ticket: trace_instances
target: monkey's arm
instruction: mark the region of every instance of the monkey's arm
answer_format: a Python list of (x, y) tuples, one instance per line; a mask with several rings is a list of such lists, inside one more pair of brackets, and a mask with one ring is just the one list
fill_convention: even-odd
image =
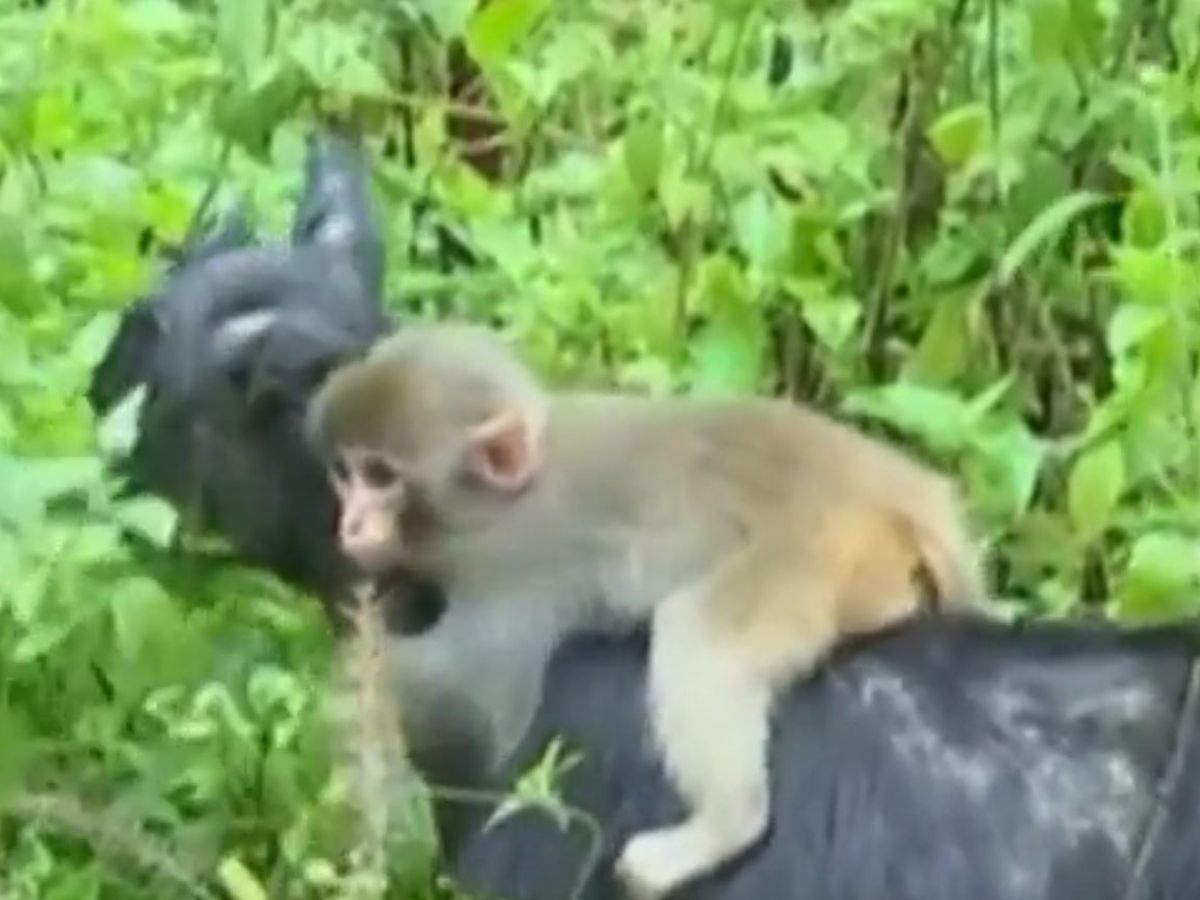
[[(798, 686), (781, 701), (772, 748), (773, 831), (766, 843), (720, 875), (678, 896), (744, 900), (1051, 900), (1120, 897), (1154, 808), (1154, 792), (1173, 752), (1179, 711), (1190, 671), (1192, 637), (1179, 630), (1133, 636), (1109, 631), (1047, 626), (1023, 633), (988, 624), (924, 621), (845, 650), (810, 682)], [(612, 855), (631, 832), (669, 820), (681, 812), (651, 754), (641, 699), (645, 649), (636, 641), (588, 639), (566, 646), (551, 665), (541, 709), (509, 775), (526, 767), (555, 734), (585, 757), (565, 778), (565, 797), (595, 818), (605, 832), (602, 850), (582, 898), (610, 897)], [(564, 900), (586, 864), (587, 832), (580, 825), (563, 834), (545, 814), (530, 810), (485, 832), (473, 832), (452, 852), (452, 869), (462, 885), (474, 894), (524, 900)], [(1200, 881), (1200, 753), (1191, 750), (1146, 875), (1147, 897), (1185, 899)]]

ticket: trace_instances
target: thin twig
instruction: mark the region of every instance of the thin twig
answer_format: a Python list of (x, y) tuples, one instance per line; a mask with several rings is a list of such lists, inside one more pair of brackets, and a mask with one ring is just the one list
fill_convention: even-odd
[(399, 706), (392, 694), (385, 676), (385, 629), (379, 593), (367, 586), (353, 592), (358, 604), (349, 612), (353, 630), (346, 657), (355, 714), (351, 723), (350, 749), (353, 756), (351, 778), (365, 832), (358, 850), (363, 854), (365, 874), (375, 877), (380, 885), (387, 884), (387, 840), (389, 828), (391, 772), (404, 754), (399, 725)]

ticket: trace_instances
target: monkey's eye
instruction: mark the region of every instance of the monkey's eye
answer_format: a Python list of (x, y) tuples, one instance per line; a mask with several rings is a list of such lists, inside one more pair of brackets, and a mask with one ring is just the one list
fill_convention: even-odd
[(368, 485), (377, 489), (386, 489), (392, 487), (399, 479), (399, 473), (396, 467), (389, 461), (380, 457), (369, 457), (362, 461), (361, 474)]
[(350, 468), (344, 457), (339, 454), (333, 457), (329, 467), (332, 475), (335, 480), (339, 482), (346, 483), (350, 480)]

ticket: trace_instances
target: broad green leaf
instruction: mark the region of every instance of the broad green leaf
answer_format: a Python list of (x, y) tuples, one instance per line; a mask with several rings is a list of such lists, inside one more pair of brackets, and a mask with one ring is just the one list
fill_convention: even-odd
[(1020, 520), (1029, 510), (1047, 447), (1045, 442), (1034, 435), (1018, 420), (1011, 420), (970, 438), (970, 449), (965, 462), (972, 501), (996, 520), (1007, 522)]
[(829, 177), (846, 164), (847, 157), (853, 147), (853, 138), (849, 129), (838, 117), (821, 112), (810, 112), (796, 120), (790, 142), (795, 147), (809, 172), (820, 177)]
[(690, 380), (693, 393), (701, 395), (727, 395), (752, 393), (759, 387), (762, 377), (766, 340), (758, 317), (748, 316), (710, 323), (690, 343), (692, 363)]
[(663, 152), (662, 125), (657, 119), (647, 115), (638, 118), (631, 124), (624, 137), (623, 143), (624, 159), (627, 173), (636, 190), (643, 194), (653, 191), (657, 185), (661, 169)]
[(342, 92), (361, 99), (387, 100), (391, 98), (391, 91), (384, 76), (374, 62), (357, 53), (355, 53), (345, 58), (338, 70), (337, 85)]
[(705, 258), (698, 267), (695, 311), (703, 314), (712, 315), (720, 319), (741, 318), (752, 305), (752, 298), (745, 274), (740, 266), (728, 254), (718, 254)]
[(477, 5), (477, 0), (417, 0), (417, 5), (430, 20), (443, 40), (448, 40), (461, 37), (467, 24)]
[(1162, 200), (1157, 191), (1145, 188), (1137, 188), (1131, 192), (1122, 212), (1122, 235), (1129, 245), (1144, 249), (1149, 249), (1160, 245), (1167, 235), (1168, 223)]
[(230, 855), (223, 858), (218, 867), (217, 874), (222, 884), (233, 900), (268, 900), (269, 896), (262, 883), (242, 861), (236, 855)]
[(1127, 245), (1115, 248), (1113, 252), (1115, 276), (1131, 300), (1152, 305), (1167, 305), (1176, 292), (1187, 283), (1185, 274), (1174, 258), (1162, 248), (1144, 249)]
[(1169, 326), (1171, 316), (1165, 308), (1154, 308), (1132, 304), (1125, 304), (1117, 309), (1109, 321), (1106, 332), (1106, 341), (1110, 352), (1116, 357), (1121, 357), (1129, 350), (1141, 344), (1143, 340)]
[(570, 198), (585, 198), (598, 192), (602, 187), (604, 175), (604, 161), (597, 154), (574, 151), (565, 151), (544, 166), (533, 170), (528, 177), (526, 184), (532, 196), (558, 200)]
[(713, 201), (711, 185), (707, 182), (687, 175), (679, 168), (668, 165), (664, 169), (659, 184), (659, 196), (671, 228), (678, 228), (685, 220), (702, 221), (707, 219)]
[(136, 497), (116, 502), (113, 507), (113, 516), (118, 523), (158, 547), (163, 548), (170, 544), (178, 522), (179, 516), (174, 507), (155, 497)]
[(961, 167), (979, 151), (989, 130), (989, 120), (987, 108), (982, 102), (971, 102), (943, 113), (929, 128), (929, 138), (937, 152), (947, 164), (954, 168)]
[(103, 465), (100, 460), (89, 456), (55, 457), (0, 460), (0, 469), (8, 469), (15, 474), (15, 480), (4, 486), (18, 496), (34, 502), (45, 503), (71, 494), (91, 492), (101, 486), (103, 477)]
[(862, 316), (862, 306), (855, 298), (848, 296), (830, 296), (821, 289), (801, 294), (800, 311), (805, 323), (814, 333), (822, 345), (832, 351), (841, 351), (858, 326)]
[(785, 256), (788, 232), (784, 211), (771, 195), (764, 191), (754, 191), (736, 205), (733, 211), (734, 234), (738, 245), (746, 255), (751, 268), (762, 273), (772, 273), (779, 267)]
[[(250, 153), (264, 161), (269, 157), (271, 137), (276, 127), (301, 93), (301, 73), (304, 69), (272, 56), (261, 66), (248, 84), (228, 92), (217, 99), (214, 105), (214, 127), (221, 133), (236, 141)], [(295, 47), (289, 47), (289, 52), (294, 52)], [(315, 76), (314, 81), (321, 83)]]
[(1124, 487), (1125, 476), (1124, 457), (1120, 444), (1113, 440), (1083, 454), (1073, 465), (1068, 482), (1068, 503), (1071, 519), (1081, 539), (1086, 542), (1099, 533), (1107, 526)]
[(79, 868), (59, 872), (44, 888), (44, 892), (40, 894), (39, 900), (101, 900), (104, 883), (101, 866), (94, 863)]
[(967, 317), (968, 305), (962, 291), (951, 291), (943, 295), (938, 301), (926, 325), (919, 344), (905, 364), (903, 375), (913, 381), (938, 384), (948, 383), (968, 369), (971, 349)]
[(1035, 251), (1056, 238), (1075, 217), (1107, 201), (1108, 197), (1091, 191), (1079, 191), (1057, 199), (1042, 210), (1013, 241), (1001, 258), (998, 268), (999, 281), (1007, 285)]
[(174, 603), (157, 583), (144, 576), (133, 576), (114, 583), (108, 588), (109, 608), (117, 647), (120, 653), (128, 659), (136, 659), (153, 635), (163, 630), (176, 627), (180, 619)]
[(936, 450), (949, 451), (961, 449), (969, 439), (975, 423), (975, 417), (962, 397), (948, 390), (933, 388), (906, 382), (897, 382), (880, 388), (862, 388), (849, 392), (843, 404), (844, 411), (851, 414), (862, 414), (888, 423), (909, 434), (918, 436), (929, 442)]
[(1168, 531), (1153, 531), (1138, 538), (1133, 547), (1121, 581), (1117, 607), (1122, 618), (1138, 621), (1168, 620), (1195, 613), (1200, 599), (1200, 545), (1194, 538)]
[(1065, 0), (1030, 0), (1027, 6), (1030, 23), (1029, 32), (1034, 59), (1044, 62), (1056, 59), (1063, 53), (1068, 38), (1069, 16)]
[(267, 53), (269, 18), (269, 0), (218, 0), (218, 45), (227, 64), (234, 67), (243, 81), (254, 74)]
[(1067, 31), (1078, 64), (1083, 65), (1090, 64), (1094, 65), (1104, 60), (1104, 45), (1106, 16), (1099, 0), (1067, 0), (1069, 15), (1069, 24)]
[(145, 37), (160, 38), (165, 36), (180, 37), (191, 31), (196, 23), (196, 18), (184, 13), (176, 2), (169, 0), (138, 0), (138, 2), (129, 4), (132, 14), (131, 18), (134, 25)]
[(476, 10), (467, 27), (467, 45), (470, 52), (477, 61), (484, 65), (497, 63), (511, 53), (518, 43), (526, 37), (551, 4), (551, 0), (491, 0), (486, 5)]
[(77, 607), (52, 619), (44, 616), (30, 626), (13, 647), (11, 657), (14, 663), (27, 663), (44, 657), (69, 638), (72, 633), (86, 619), (90, 618), (94, 611), (83, 607)]
[(34, 736), (29, 718), (12, 697), (0, 700), (0, 808), (4, 808), (9, 791), (20, 787), (24, 782), (27, 768), (35, 759)]

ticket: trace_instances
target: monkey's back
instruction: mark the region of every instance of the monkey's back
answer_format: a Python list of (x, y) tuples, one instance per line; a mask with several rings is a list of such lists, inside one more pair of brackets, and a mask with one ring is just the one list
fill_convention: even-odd
[(568, 394), (556, 396), (552, 405), (549, 452), (566, 461), (580, 490), (600, 489), (602, 496), (588, 498), (618, 518), (649, 516), (677, 524), (694, 519), (701, 509), (712, 508), (740, 518), (808, 503), (828, 501), (896, 508), (941, 499), (951, 488), (948, 480), (896, 448), (796, 403), (768, 398), (652, 398), (614, 394)]

